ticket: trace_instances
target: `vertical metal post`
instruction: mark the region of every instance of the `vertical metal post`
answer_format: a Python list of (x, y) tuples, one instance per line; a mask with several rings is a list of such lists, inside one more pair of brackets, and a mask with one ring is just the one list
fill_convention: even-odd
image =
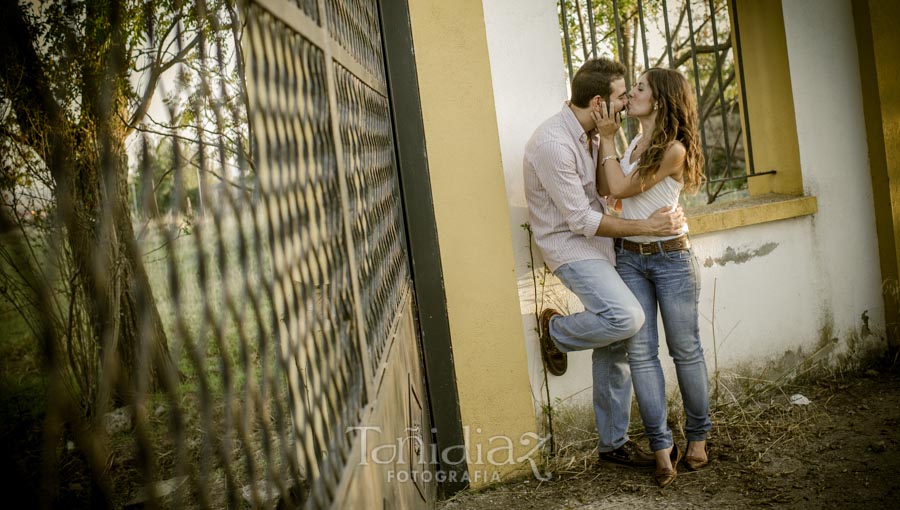
[[(591, 53), (590, 51), (591, 58), (597, 58), (596, 49), (597, 44), (596, 37), (596, 29), (594, 17), (593, 12), (593, 0), (586, 0), (588, 12), (588, 18), (590, 35), (591, 45)], [(566, 0), (562, 0), (563, 2)]]
[[(690, 0), (687, 0), (687, 11), (689, 31), (689, 38), (691, 46), (691, 54), (694, 73), (695, 93), (697, 97), (698, 111), (701, 107), (700, 100), (699, 68), (696, 55), (696, 46), (694, 34), (692, 10)], [(710, 163), (709, 156), (709, 151), (707, 145), (705, 129), (705, 125), (701, 117), (700, 124), (701, 141), (705, 157), (705, 172), (708, 178), (709, 176)], [(709, 185), (707, 181), (707, 190)]]
[(755, 168), (752, 153), (751, 133), (749, 129), (749, 114), (746, 96), (746, 90), (743, 65), (738, 13), (736, 0), (731, 0), (731, 13), (732, 17), (731, 21), (734, 39), (733, 48), (733, 54), (738, 71), (740, 88), (740, 94), (742, 103), (743, 123), (744, 128), (743, 132), (746, 145), (745, 150), (745, 157), (749, 170), (749, 175), (755, 175)]
[(668, 67), (673, 69), (674, 65), (674, 60), (672, 50), (672, 40), (670, 32), (670, 27), (668, 15), (668, 9), (666, 0), (662, 0), (662, 5), (664, 18), (664, 22), (666, 41), (666, 49), (668, 60)]
[(730, 149), (731, 144), (728, 129), (728, 122), (724, 94), (724, 87), (722, 79), (722, 70), (721, 61), (719, 57), (718, 38), (715, 11), (713, 0), (709, 0), (710, 17), (713, 39), (714, 56), (716, 68), (715, 70), (717, 79), (718, 91), (718, 97), (723, 125), (723, 147), (726, 159), (727, 176), (731, 178), (732, 169)]
[[(621, 62), (627, 66), (627, 64), (623, 52), (623, 37), (617, 0), (613, 0), (613, 9), (616, 32), (616, 44), (618, 57)], [(562, 0), (563, 4), (566, 0)]]
[(564, 43), (566, 60), (570, 81), (574, 78), (574, 74), (572, 62), (571, 49), (571, 44), (568, 28), (566, 12), (566, 0), (560, 0), (560, 20), (563, 31)]
[[(425, 368), (429, 405), (438, 451), (443, 452), (455, 447), (465, 448), (445, 294), (426, 149), (424, 129), (407, 0), (385, 0), (378, 3), (382, 27), (389, 26), (390, 30), (382, 30), (389, 96), (392, 115), (403, 207), (407, 228), (407, 239), (411, 261), (411, 274), (415, 291), (417, 320), (421, 335), (421, 351)], [(468, 468), (465, 462), (440, 466), (446, 480), (440, 487), (445, 497), (467, 487)]]
[(647, 44), (646, 33), (646, 29), (644, 17), (643, 4), (642, 0), (638, 0), (637, 5), (638, 5), (639, 23), (643, 51), (644, 63), (644, 71), (650, 68), (649, 60), (649, 56)]

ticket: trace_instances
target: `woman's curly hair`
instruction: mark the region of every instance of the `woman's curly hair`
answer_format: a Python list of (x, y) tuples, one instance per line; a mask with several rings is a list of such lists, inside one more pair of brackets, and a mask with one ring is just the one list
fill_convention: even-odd
[(666, 151), (673, 142), (678, 141), (682, 143), (686, 150), (685, 166), (683, 176), (684, 190), (695, 193), (705, 179), (704, 169), (704, 158), (700, 142), (699, 119), (695, 96), (687, 79), (679, 71), (660, 68), (652, 68), (644, 73), (658, 108), (654, 128), (650, 136), (650, 145), (642, 155), (636, 172), (642, 183), (650, 176), (657, 172)]

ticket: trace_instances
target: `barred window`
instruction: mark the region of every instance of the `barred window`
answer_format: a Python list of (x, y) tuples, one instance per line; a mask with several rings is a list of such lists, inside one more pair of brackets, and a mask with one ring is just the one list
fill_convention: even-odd
[[(688, 79), (696, 92), (700, 118), (701, 139), (706, 162), (706, 182), (701, 193), (683, 198), (685, 207), (747, 197), (747, 179), (755, 175), (771, 174), (773, 170), (757, 173), (753, 167), (751, 135), (747, 129), (746, 101), (743, 92), (740, 59), (740, 33), (734, 30), (736, 13), (732, 0), (559, 0), (559, 13), (566, 68), (570, 79), (586, 59), (603, 56), (615, 58), (626, 66), (626, 87), (630, 90), (632, 84), (647, 68), (660, 67), (679, 69)], [(635, 119), (628, 119), (619, 141), (622, 146), (637, 133), (638, 125)]]

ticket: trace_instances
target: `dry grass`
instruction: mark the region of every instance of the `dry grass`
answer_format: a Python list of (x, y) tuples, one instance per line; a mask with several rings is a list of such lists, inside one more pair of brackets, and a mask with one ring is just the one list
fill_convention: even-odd
[[(807, 425), (821, 418), (833, 394), (825, 400), (808, 405), (792, 405), (790, 399), (802, 386), (821, 384), (827, 385), (871, 371), (872, 365), (890, 369), (890, 359), (876, 355), (884, 350), (856, 350), (833, 357), (816, 356), (817, 351), (800, 362), (795, 370), (783, 372), (773, 378), (766, 370), (720, 373), (716, 374), (721, 394), (717, 400), (711, 403), (710, 416), (714, 426), (709, 436), (710, 449), (729, 451), (733, 455), (749, 459), (750, 468), (768, 460), (772, 454), (792, 443), (816, 440), (806, 436)], [(547, 452), (541, 472), (550, 472), (555, 477), (597, 477), (597, 444), (598, 440), (592, 406), (588, 403), (575, 404), (559, 402), (552, 407), (556, 452)], [(678, 387), (671, 384), (668, 399), (668, 423), (678, 444), (684, 444), (684, 414)], [(642, 425), (635, 403), (629, 435), (640, 443), (643, 438)]]

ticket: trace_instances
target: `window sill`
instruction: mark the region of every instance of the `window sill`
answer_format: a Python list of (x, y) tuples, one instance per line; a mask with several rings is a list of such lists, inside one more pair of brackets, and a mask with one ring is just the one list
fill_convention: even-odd
[(817, 199), (813, 196), (795, 196), (768, 194), (720, 205), (714, 204), (692, 208), (686, 211), (690, 232), (693, 236), (745, 226), (810, 215), (817, 212)]

